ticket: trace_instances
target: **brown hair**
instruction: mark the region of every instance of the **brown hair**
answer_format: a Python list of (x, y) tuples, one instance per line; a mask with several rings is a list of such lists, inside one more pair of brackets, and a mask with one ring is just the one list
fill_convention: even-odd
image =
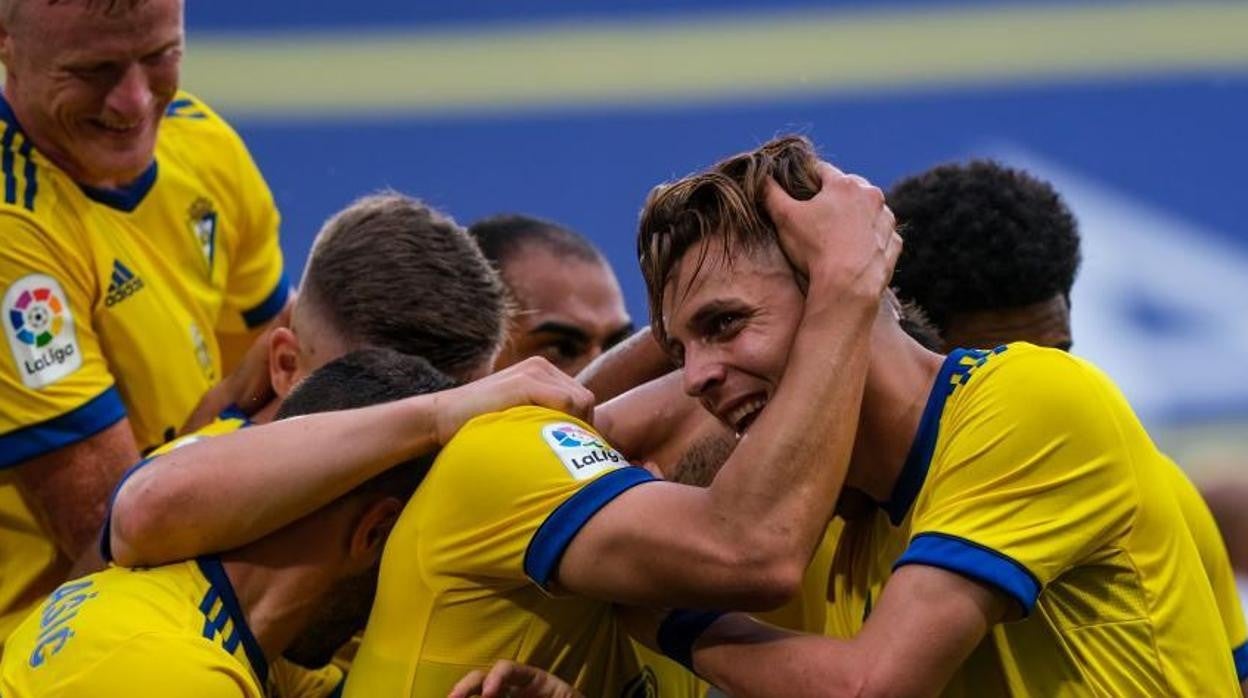
[[(727, 262), (735, 252), (757, 250), (777, 243), (777, 233), (764, 204), (767, 178), (772, 178), (791, 196), (800, 200), (811, 199), (819, 190), (818, 157), (812, 143), (804, 136), (788, 135), (771, 140), (757, 149), (728, 158), (699, 173), (655, 187), (647, 198), (640, 219), (637, 243), (638, 258), (647, 287), (653, 333), (663, 343), (662, 310), (664, 296), (670, 276), (684, 254), (704, 240), (718, 240), (722, 259)], [(702, 248), (697, 270), (704, 264), (711, 245)]]
[[(82, 3), (87, 11), (101, 11), (106, 16), (116, 16), (132, 10), (146, 3), (148, 0), (83, 0)], [(0, 0), (0, 21), (12, 25), (17, 19), (21, 6), (28, 4), (28, 0)], [(68, 4), (70, 0), (45, 0), (46, 5)]]
[(391, 191), (361, 198), (326, 222), (313, 244), (301, 284), (301, 295), (344, 341), (356, 346), (378, 346), (426, 358), (435, 368), (457, 376), (479, 368), (495, 354), (502, 341), (505, 316), (504, 294), (501, 282), (470, 237), (453, 220), (413, 198)]

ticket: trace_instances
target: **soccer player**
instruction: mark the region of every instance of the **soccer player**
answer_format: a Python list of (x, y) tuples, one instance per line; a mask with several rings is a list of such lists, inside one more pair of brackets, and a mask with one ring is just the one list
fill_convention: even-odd
[[(327, 220), (313, 242), (288, 328), (277, 328), (266, 338), (264, 379), (277, 397), (264, 406), (252, 406), (250, 418), (235, 410), (185, 440), (230, 432), (250, 424), (270, 421), (281, 400), (307, 373), (353, 349), (375, 345), (426, 358), (434, 367), (461, 380), (473, 380), (489, 373), (503, 339), (505, 304), (503, 286), (466, 231), (448, 217), (410, 197), (395, 192), (364, 196)], [(228, 517), (219, 516), (220, 506), (233, 500), (233, 488), (264, 487), (249, 480), (248, 458), (231, 456), (207, 467), (219, 481), (211, 487), (184, 482), (181, 468), (162, 477), (159, 489), (148, 487), (145, 467), (134, 469), (119, 487), (103, 539), (106, 555), (126, 566), (163, 559), (162, 549), (193, 545), (201, 537), (211, 537), (214, 525), (229, 525)], [(517, 374), (554, 377), (539, 369), (518, 369)], [(289, 454), (298, 459), (297, 448)]]
[[(362, 482), (331, 503), (254, 542), (220, 554), (155, 568), (112, 568), (64, 584), (14, 631), (0, 669), (0, 691), (11, 697), (67, 698), (124, 694), (221, 698), (330, 694), (333, 685), (293, 686), (287, 683), (296, 673), (280, 659), (305, 667), (323, 667), (337, 648), (362, 626), (370, 607), (384, 542), (405, 502), (433, 460), (426, 452)], [(330, 362), (307, 378), (282, 403), (277, 419), (333, 410), (353, 410), (362, 417), (384, 419), (387, 412), (402, 411), (409, 427), (405, 438), (410, 444), (435, 438), (440, 421), (449, 417), (429, 393), (447, 390), (454, 382), (421, 359), (382, 349), (365, 349)], [(315, 429), (315, 420), (303, 420), (302, 429)]]
[(239, 137), (206, 104), (177, 89), (183, 44), (182, 0), (0, 0), (0, 58), (5, 64), (4, 94), (0, 99), (0, 159), (5, 192), (0, 207), (0, 299), (4, 329), (0, 353), (0, 642), (23, 613), (64, 579), (72, 561), (93, 547), (109, 492), (127, 466), (177, 432), (197, 404), (235, 363), (234, 347), (244, 347), (287, 306), (288, 290), (277, 240), (278, 216), (270, 192)]
[(530, 356), (541, 356), (571, 375), (575, 375), (597, 356), (629, 335), (632, 327), (615, 274), (601, 253), (584, 236), (551, 222), (521, 215), (499, 215), (476, 222), (468, 228), (488, 259), (500, 272), (516, 307), (507, 341), (496, 363), (495, 369), (503, 368)]
[[(906, 242), (893, 283), (898, 295), (924, 307), (943, 338), (945, 352), (960, 347), (993, 347), (1017, 341), (1069, 350), (1073, 340), (1070, 317), (1070, 295), (1080, 262), (1080, 241), (1076, 220), (1052, 186), (1024, 172), (986, 160), (940, 166), (897, 182), (887, 195), (890, 207), (898, 217)], [(1200, 553), (1200, 559), (1213, 587), (1241, 682), (1248, 682), (1248, 633), (1226, 547), (1211, 512), (1196, 488), (1177, 465), (1172, 464), (1165, 472)]]
[[(835, 241), (838, 253), (821, 259), (808, 278), (812, 294), (793, 342), (805, 349), (773, 387), (767, 414), (760, 416), (711, 487), (704, 489), (657, 481), (642, 469), (630, 467), (586, 421), (541, 408), (519, 408), (471, 420), (448, 444), (400, 520), (385, 554), (378, 597), (346, 690), (352, 695), (443, 694), (472, 669), (484, 669), (502, 657), (551, 671), (588, 695), (642, 695), (654, 682), (615, 623), (611, 601), (662, 605), (707, 604), (752, 608), (776, 605), (794, 593), (835, 501), (857, 414), (867, 335), (896, 256), (898, 239), (879, 190), (838, 174), (811, 202), (786, 202), (791, 208), (819, 208), (822, 234)], [(211, 451), (232, 453), (236, 461), (262, 451), (266, 456), (246, 463), (246, 481), (219, 510), (219, 517), (233, 521), (232, 535), (269, 530), (341, 493), (326, 472), (355, 461), (364, 478), (405, 455), (380, 453), (394, 444), (387, 426), (374, 423), (351, 439), (327, 424), (295, 435), (281, 423), (244, 430), (181, 449), (148, 465), (148, 489), (161, 487), (161, 472), (210, 473), (187, 460)], [(676, 656), (682, 656), (679, 639), (689, 634), (688, 616), (677, 615), (670, 626)], [(757, 417), (754, 402), (743, 402), (732, 409)], [(164, 550), (181, 558), (200, 550)], [(194, 517), (169, 526), (197, 525)]]
[[(872, 349), (860, 420), (846, 483), (880, 503), (864, 536), (839, 547), (829, 590), (844, 639), (796, 635), (766, 628), (735, 614), (712, 623), (688, 647), (693, 666), (732, 695), (999, 695), (1003, 694), (1230, 695), (1240, 690), (1213, 594), (1166, 474), (1170, 464), (1156, 449), (1114, 385), (1093, 367), (1063, 352), (1019, 343), (992, 350), (958, 350), (945, 357), (927, 351), (902, 331), (893, 315), (881, 314), (872, 329)], [(814, 290), (800, 292), (806, 261), (837, 254), (836, 243), (819, 234), (819, 220), (774, 215), (777, 199), (810, 197), (820, 176), (808, 142), (791, 137), (722, 163), (708, 172), (655, 189), (644, 210), (638, 244), (657, 336), (683, 361), (686, 386), (726, 423), (739, 429), (752, 419), (738, 404), (758, 405), (760, 423), (772, 410), (765, 387), (800, 359), (804, 348), (792, 344), (801, 306), (818, 298)], [(759, 222), (766, 201), (784, 242), (783, 250), (799, 270), (798, 283), (780, 273), (789, 267), (772, 230)]]

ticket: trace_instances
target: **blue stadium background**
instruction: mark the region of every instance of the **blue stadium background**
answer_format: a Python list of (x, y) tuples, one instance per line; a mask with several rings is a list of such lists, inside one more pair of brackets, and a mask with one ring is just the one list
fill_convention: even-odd
[[(1191, 60), (1169, 49), (1141, 58), (1135, 38), (1114, 47), (1114, 25), (1089, 49), (1089, 69), (1070, 68), (1062, 38), (1079, 31), (1088, 7), (1129, 24), (1141, 7), (1179, 14), (1145, 37), (1159, 46), (1188, 42), (1197, 53), (1215, 42), (1182, 23), (1200, 11), (1248, 36), (1248, 18), (1231, 3), (1190, 4), (1191, 10), (1127, 3), (993, 1), (733, 0), (662, 1), (484, 0), (457, 3), (305, 0), (188, 2), (188, 87), (219, 107), (244, 135), (275, 193), (285, 221), (283, 235), (289, 267), (297, 273), (321, 220), (359, 194), (387, 186), (415, 194), (466, 222), (497, 211), (522, 211), (558, 220), (592, 237), (617, 266), (632, 314), (642, 323), (647, 309), (632, 251), (636, 214), (649, 187), (788, 130), (804, 131), (834, 161), (883, 185), (942, 161), (986, 155), (1034, 168), (1068, 190), (1086, 229), (1088, 259), (1075, 296), (1076, 350), (1103, 364), (1151, 423), (1166, 426), (1243, 420), (1248, 412), (1248, 225), (1243, 210), (1248, 143), (1243, 119), (1248, 110), (1248, 49), (1229, 48)], [(459, 48), (479, 46), (487, 58), (498, 39), (555, 30), (560, 37), (606, 29), (627, 34), (726, 21), (750, 30), (752, 18), (796, 20), (905, 30), (1032, 12), (1055, 19), (1052, 53), (1039, 52), (1020, 72), (984, 76), (980, 62), (967, 61), (968, 79), (946, 74), (895, 79), (869, 66), (847, 83), (798, 79), (775, 93), (727, 90), (683, 99), (679, 90), (647, 95), (626, 90), (606, 100), (581, 87), (554, 96), (453, 99), (428, 108), (418, 99), (350, 104), (356, 83), (381, 82), (372, 94), (384, 94), (396, 68), (364, 61), (357, 72), (316, 81), (317, 72), (337, 66), (337, 54), (315, 48), (409, 36), (413, 51), (449, 36)], [(263, 47), (270, 41), (309, 52), (300, 65), (312, 73), (290, 89), (318, 94), (233, 94), (250, 73), (215, 75), (195, 63), (199, 52), (266, 61)], [(842, 61), (852, 73), (855, 58), (829, 44), (827, 61)], [(958, 54), (960, 46), (935, 43), (923, 55)], [(593, 55), (567, 54), (569, 64), (594, 60)], [(908, 43), (889, 48), (904, 58)]]

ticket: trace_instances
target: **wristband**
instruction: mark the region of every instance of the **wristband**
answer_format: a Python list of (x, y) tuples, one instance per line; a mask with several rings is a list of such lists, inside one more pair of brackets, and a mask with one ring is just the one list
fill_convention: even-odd
[(721, 611), (695, 611), (678, 609), (670, 612), (664, 619), (659, 627), (657, 640), (662, 653), (686, 667), (689, 671), (694, 672), (692, 654), (694, 644), (707, 628), (725, 613)]

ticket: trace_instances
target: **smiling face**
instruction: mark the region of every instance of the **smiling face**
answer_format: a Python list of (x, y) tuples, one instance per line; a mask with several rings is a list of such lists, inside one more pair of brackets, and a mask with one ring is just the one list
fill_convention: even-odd
[(753, 251), (732, 253), (731, 259), (725, 259), (719, 245), (712, 240), (713, 250), (703, 256), (703, 242), (684, 253), (667, 283), (663, 306), (663, 324), (669, 350), (684, 364), (684, 389), (727, 426), (740, 434), (748, 429), (776, 390), (782, 375), (802, 316), (804, 298), (782, 253), (772, 244)]
[(183, 41), (182, 0), (149, 0), (130, 6), (123, 2), (114, 10), (83, 2), (25, 2), (7, 18), (0, 41), (0, 54), (6, 66), (5, 95), (35, 147), (80, 183), (101, 187), (119, 187), (137, 178), (152, 163), (159, 124), (177, 89)]

